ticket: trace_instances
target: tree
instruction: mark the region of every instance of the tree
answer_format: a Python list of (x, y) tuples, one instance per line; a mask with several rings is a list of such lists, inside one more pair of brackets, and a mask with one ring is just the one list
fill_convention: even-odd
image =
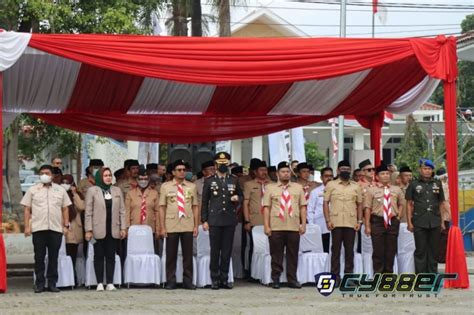
[(315, 169), (318, 170), (326, 166), (327, 164), (326, 158), (325, 155), (320, 152), (317, 143), (305, 143), (305, 154), (307, 163), (308, 163), (312, 164)]
[(403, 138), (399, 149), (397, 155), (395, 163), (400, 167), (405, 165), (408, 166), (416, 173), (418, 169), (418, 163), (419, 159), (427, 156), (428, 152), (428, 145), (427, 138), (423, 130), (419, 126), (414, 119), (413, 115), (408, 115), (406, 118), (406, 125)]

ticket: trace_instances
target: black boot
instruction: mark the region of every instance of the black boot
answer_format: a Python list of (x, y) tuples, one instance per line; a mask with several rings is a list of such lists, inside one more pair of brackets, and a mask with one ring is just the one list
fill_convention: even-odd
[(280, 283), (279, 279), (273, 279), (272, 286), (273, 289), (280, 289)]

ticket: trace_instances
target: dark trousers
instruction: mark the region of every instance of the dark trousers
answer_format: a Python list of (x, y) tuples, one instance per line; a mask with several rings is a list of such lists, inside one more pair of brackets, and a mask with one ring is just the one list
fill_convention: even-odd
[(322, 233), (323, 250), (325, 253), (329, 253), (330, 245), (330, 241), (331, 233), (324, 233), (323, 235)]
[(414, 255), (415, 265), (415, 273), (437, 273), (438, 267), (439, 250), (440, 238), (440, 227), (428, 228), (424, 228), (416, 226), (414, 228), (415, 251)]
[[(251, 231), (249, 232), (246, 231), (244, 226), (246, 225), (242, 222), (242, 227), (241, 246), (241, 261), (243, 268), (246, 272), (249, 278), (250, 276), (250, 270), (251, 258), (252, 242), (252, 238)], [(246, 256), (246, 251), (247, 243), (249, 246), (249, 263), (248, 268), (245, 268)]]
[(370, 218), (371, 226), (371, 237), (373, 249), (372, 259), (373, 261), (373, 273), (393, 273), (393, 266), (395, 257), (397, 253), (399, 227), (400, 223), (398, 219), (392, 217), (391, 224), (386, 229), (384, 225), (384, 218), (379, 216), (372, 215)]
[(445, 221), (445, 225), (446, 229), (443, 231), (441, 231), (440, 238), (439, 255), (438, 262), (441, 263), (445, 263), (446, 261), (446, 255), (448, 236), (449, 232), (450, 222), (449, 221)]
[(179, 240), (181, 242), (183, 261), (183, 285), (192, 285), (193, 271), (193, 232), (182, 232), (180, 233), (168, 233), (166, 240), (166, 277), (168, 283), (176, 283), (176, 267), (177, 261)]
[(69, 243), (70, 244), (66, 244), (66, 254), (71, 257), (71, 258), (73, 265), (74, 275), (76, 285), (77, 284), (76, 265), (77, 253), (79, 244), (75, 244)]
[(298, 256), (300, 240), (300, 234), (296, 231), (273, 231), (269, 239), (271, 259), (271, 276), (273, 281), (279, 281), (280, 276), (283, 271), (283, 257), (286, 247), (287, 277), (288, 283), (297, 283), (297, 274)]
[(45, 230), (32, 233), (32, 238), (34, 249), (34, 255), (35, 265), (34, 265), (36, 280), (35, 284), (37, 288), (45, 288), (45, 263), (46, 249), (48, 253), (48, 267), (47, 271), (48, 287), (55, 287), (58, 279), (58, 255), (62, 240), (62, 233), (49, 230)]
[(228, 278), (229, 269), (233, 246), (234, 235), (235, 231), (235, 225), (228, 226), (209, 226), (210, 247), (210, 251), (211, 259), (210, 265), (211, 277), (212, 281), (220, 281), (226, 282)]
[(105, 259), (106, 283), (113, 284), (113, 279), (115, 267), (115, 261), (116, 249), (118, 240), (114, 239), (111, 235), (107, 235), (104, 239), (96, 240), (96, 243), (94, 245), (94, 265), (97, 283), (103, 283), (104, 275), (104, 257)]
[(340, 265), (341, 245), (344, 244), (345, 256), (345, 263), (344, 274), (353, 273), (354, 263), (354, 244), (356, 233), (355, 228), (345, 227), (335, 227), (331, 232), (332, 239), (331, 256), (331, 272), (339, 278), (340, 272)]

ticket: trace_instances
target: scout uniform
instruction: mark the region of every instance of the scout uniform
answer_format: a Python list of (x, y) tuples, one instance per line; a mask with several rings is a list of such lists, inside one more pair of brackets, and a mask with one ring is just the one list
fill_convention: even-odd
[[(226, 288), (233, 288), (227, 281), (228, 279), (229, 265), (233, 247), (234, 234), (237, 223), (237, 207), (242, 200), (242, 194), (238, 180), (235, 176), (231, 176), (226, 172), (218, 172), (226, 174), (221, 177), (219, 173), (205, 180), (203, 189), (201, 213), (201, 221), (208, 223), (209, 229), (211, 256), (210, 271), (211, 269), (212, 289), (218, 289), (219, 283)], [(230, 154), (223, 152), (219, 152), (214, 159), (218, 166), (227, 166), (230, 161)], [(235, 195), (239, 197), (237, 202), (230, 200)]]
[(133, 225), (140, 225), (145, 224), (151, 227), (154, 234), (159, 233), (160, 224), (159, 221), (159, 193), (154, 189), (148, 187), (143, 191), (140, 189), (134, 189), (128, 192), (125, 201), (126, 220), (127, 228)]
[[(271, 236), (269, 237), (271, 260), (271, 275), (273, 283), (278, 285), (281, 273), (283, 272), (283, 259), (286, 248), (287, 276), (288, 282), (291, 287), (300, 287), (297, 281), (297, 271), (300, 236), (299, 232), (301, 223), (305, 226), (306, 222), (302, 222), (302, 211), (306, 210), (307, 202), (304, 195), (303, 187), (297, 183), (289, 182), (285, 185), (279, 181), (276, 183), (272, 183), (268, 185), (263, 198), (263, 205), (269, 209)], [(282, 168), (290, 168), (289, 162), (281, 162), (278, 166), (278, 171)]]
[[(388, 184), (385, 186), (379, 184), (368, 189), (364, 201), (364, 209), (370, 209), (370, 216), (371, 237), (373, 249), (372, 259), (373, 261), (373, 273), (393, 273), (393, 266), (395, 257), (397, 253), (399, 227), (400, 223), (399, 219), (404, 198), (402, 191), (399, 187)], [(380, 165), (376, 171), (377, 174), (388, 170), (387, 165)]]
[[(415, 249), (414, 257), (415, 259), (415, 267), (416, 273), (437, 273), (437, 261), (439, 254), (440, 233), (441, 219), (440, 208), (441, 204), (445, 199), (442, 185), (440, 181), (433, 178), (427, 179), (414, 179), (407, 189), (405, 199), (413, 202), (413, 213), (412, 222), (414, 227)], [(427, 166), (434, 169), (434, 164), (428, 160), (420, 160), (420, 166)]]
[[(193, 206), (198, 206), (198, 202), (196, 188), (195, 184), (185, 180), (180, 184), (175, 180), (161, 184), (159, 201), (159, 205), (165, 208), (165, 219), (163, 223), (167, 233), (166, 244), (166, 271), (167, 285), (175, 286), (176, 282), (176, 265), (179, 241), (181, 242), (183, 261), (183, 285), (187, 287), (192, 287), (193, 271), (193, 241), (194, 215), (192, 210)], [(173, 165), (173, 170), (178, 166), (185, 166), (184, 161), (176, 161)], [(184, 203), (182, 207), (177, 200), (183, 197)]]
[[(308, 203), (311, 191), (315, 189), (315, 188), (319, 186), (316, 182), (304, 180), (298, 176), (297, 180), (296, 182), (302, 186), (305, 194), (305, 198)], [(305, 162), (297, 164), (297, 172), (299, 173), (301, 170), (306, 169), (310, 170), (311, 169), (310, 165)]]
[(63, 228), (67, 222), (63, 222), (62, 209), (72, 204), (65, 189), (58, 185), (53, 183), (46, 185), (42, 183), (38, 183), (28, 189), (20, 204), (31, 209), (31, 226), (34, 250), (35, 272), (36, 279), (35, 284), (37, 289), (42, 290), (45, 285), (45, 263), (46, 249), (48, 249), (48, 262), (47, 277), (50, 289), (55, 288), (58, 277), (58, 256), (63, 234)]
[(93, 170), (93, 168), (99, 168), (104, 166), (103, 160), (99, 159), (91, 159), (89, 162), (89, 167), (88, 174), (86, 174), (87, 177), (79, 181), (77, 189), (80, 192), (85, 196), (88, 189), (89, 188), (95, 185)]
[(358, 204), (363, 203), (362, 188), (356, 182), (350, 181), (345, 182), (339, 179), (328, 182), (326, 186), (324, 194), (324, 201), (329, 203), (329, 218), (325, 218), (334, 224), (334, 228), (331, 232), (332, 242), (331, 253), (331, 272), (339, 276), (340, 272), (340, 260), (341, 246), (344, 241), (345, 255), (345, 268), (344, 273), (353, 273), (355, 227), (358, 221), (357, 214)]

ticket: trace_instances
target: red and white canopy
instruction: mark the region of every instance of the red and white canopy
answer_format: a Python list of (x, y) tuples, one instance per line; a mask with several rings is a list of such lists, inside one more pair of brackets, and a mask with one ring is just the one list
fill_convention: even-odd
[(34, 113), (51, 123), (72, 129), (122, 139), (185, 143), (249, 137), (312, 123), (342, 114), (353, 115), (357, 118), (370, 118), (385, 110), (392, 113), (408, 113), (413, 111), (428, 99), (441, 79), (455, 76), (456, 69), (442, 64), (446, 58), (452, 58), (444, 47), (455, 44), (454, 39), (398, 39), (394, 40), (328, 39), (175, 38), (171, 37), (89, 35), (45, 35), (2, 32), (0, 38), (0, 71), (4, 69), (4, 114), (25, 112)]

